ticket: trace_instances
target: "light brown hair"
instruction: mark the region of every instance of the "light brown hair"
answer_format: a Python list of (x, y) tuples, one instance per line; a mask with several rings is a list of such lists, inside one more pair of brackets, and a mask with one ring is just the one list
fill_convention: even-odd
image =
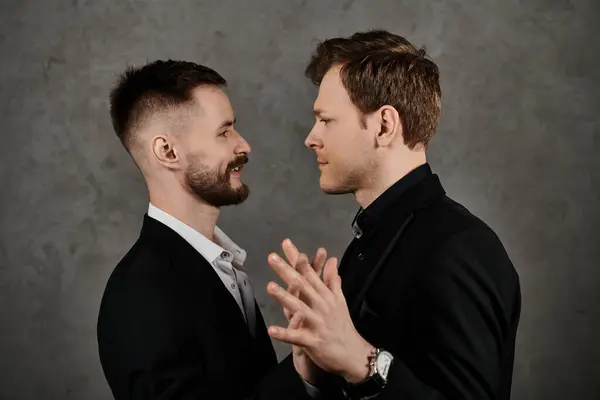
[(340, 76), (352, 102), (364, 114), (372, 113), (384, 105), (391, 105), (398, 111), (403, 127), (404, 143), (411, 149), (420, 144), (426, 148), (438, 125), (441, 109), (441, 90), (439, 82), (439, 70), (436, 64), (427, 56), (424, 48), (418, 49), (403, 37), (381, 30), (374, 30), (366, 32), (360, 32), (346, 38), (336, 38), (325, 40), (318, 45), (305, 72), (307, 77), (316, 85), (320, 85), (325, 74), (333, 67), (341, 65)]

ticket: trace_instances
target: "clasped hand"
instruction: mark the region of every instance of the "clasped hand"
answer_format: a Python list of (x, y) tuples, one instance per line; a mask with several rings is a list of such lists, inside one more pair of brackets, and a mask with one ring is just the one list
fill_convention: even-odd
[[(271, 338), (293, 345), (294, 364), (299, 374), (309, 382), (314, 383), (318, 369), (306, 364), (312, 362), (322, 370), (344, 377), (348, 382), (357, 382), (366, 378), (369, 372), (368, 357), (374, 347), (365, 341), (356, 330), (350, 316), (346, 300), (342, 292), (341, 280), (337, 270), (337, 259), (333, 257), (328, 259), (322, 268), (323, 262), (326, 257), (325, 249), (319, 249), (311, 266), (306, 255), (298, 252), (292, 242), (287, 239), (282, 246), (288, 262), (274, 253), (270, 254), (268, 260), (270, 266), (275, 272), (288, 286), (286, 290), (274, 282), (268, 282), (267, 291), (283, 308), (289, 323), (288, 327), (271, 326), (268, 331)], [(323, 280), (319, 275), (323, 267)]]

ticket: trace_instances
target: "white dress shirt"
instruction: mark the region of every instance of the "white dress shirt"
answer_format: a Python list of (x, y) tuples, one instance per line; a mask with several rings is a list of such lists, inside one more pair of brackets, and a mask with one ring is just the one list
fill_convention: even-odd
[(246, 259), (246, 251), (238, 246), (216, 225), (214, 231), (215, 243), (188, 225), (150, 203), (148, 211), (148, 216), (164, 224), (176, 232), (201, 254), (211, 265), (239, 306), (242, 314), (248, 325), (250, 333), (254, 336), (256, 319), (255, 314), (255, 300), (250, 280), (244, 268), (244, 263)]
[[(176, 232), (201, 254), (212, 266), (219, 277), (237, 302), (249, 328), (251, 335), (255, 336), (255, 301), (250, 280), (243, 267), (247, 253), (233, 242), (219, 227), (215, 225), (215, 242), (213, 242), (196, 230), (150, 203), (147, 215), (164, 224)], [(302, 379), (306, 390), (310, 397), (314, 399), (322, 399), (321, 394), (318, 389)]]

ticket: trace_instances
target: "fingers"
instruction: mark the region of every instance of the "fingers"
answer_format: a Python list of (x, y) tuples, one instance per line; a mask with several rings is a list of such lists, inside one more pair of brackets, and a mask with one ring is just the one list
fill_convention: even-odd
[(276, 340), (293, 345), (300, 346), (306, 348), (310, 348), (312, 343), (314, 342), (312, 334), (308, 330), (302, 329), (297, 329), (285, 328), (277, 326), (270, 326), (268, 329), (268, 333), (270, 337)]
[[(289, 238), (285, 238), (282, 243), (282, 248), (286, 258), (291, 266), (295, 268), (300, 254), (299, 250), (297, 248)], [(292, 296), (299, 297), (299, 288), (295, 286), (290, 285), (287, 290)], [(284, 315), (286, 319), (290, 322), (290, 318), (294, 315), (288, 310), (284, 308)]]
[(312, 266), (318, 276), (321, 277), (326, 258), (327, 258), (327, 252), (325, 248), (319, 248), (316, 253), (313, 259)]
[[(287, 278), (280, 274), (286, 269), (281, 264), (278, 269), (277, 263), (285, 262), (281, 257), (274, 253), (270, 254), (269, 259), (269, 264), (275, 271), (288, 285), (287, 292), (291, 295), (299, 298), (311, 307), (322, 308), (324, 304), (323, 300), (327, 301), (331, 295), (330, 291), (324, 284), (321, 278), (327, 256), (327, 252), (325, 248), (319, 248), (315, 254), (311, 265), (306, 257), (299, 263), (301, 254), (290, 238), (285, 238), (282, 243), (282, 249), (288, 261), (287, 265), (296, 271), (298, 275), (287, 272)], [(289, 322), (294, 313), (284, 307), (284, 316)], [(301, 288), (302, 286), (303, 296), (301, 296)], [(320, 295), (315, 297), (314, 293)], [(301, 277), (299, 276), (304, 276), (304, 281)], [(309, 282), (308, 286), (304, 283)]]
[(290, 311), (288, 309), (284, 308), (283, 313), (284, 311), (284, 316), (289, 323), (294, 314)]
[(293, 243), (289, 238), (286, 238), (282, 243), (282, 248), (285, 255), (288, 261), (291, 266), (295, 266), (300, 253), (299, 251)]
[(317, 272), (312, 268), (305, 262), (299, 263), (297, 270), (308, 282), (322, 298), (326, 301), (330, 300), (331, 292), (321, 279)]
[(289, 322), (288, 330), (289, 329), (297, 329), (301, 328), (304, 318), (302, 314), (303, 313), (299, 311), (294, 314)]
[(332, 285), (332, 292), (339, 297), (345, 298), (343, 293), (342, 286), (342, 282), (341, 278), (337, 272), (337, 265), (336, 268), (336, 276), (334, 281)]
[[(282, 280), (295, 290), (297, 290), (304, 296), (303, 299), (306, 304), (311, 307), (317, 307), (322, 308), (322, 300), (313, 286), (309, 283), (305, 277), (284, 261), (277, 254), (273, 253), (269, 256), (268, 262), (271, 267)], [(308, 261), (305, 255), (300, 254), (298, 265), (301, 264), (307, 264)]]
[(308, 264), (308, 258), (302, 252), (298, 260), (298, 265), (296, 268), (297, 272), (301, 275), (317, 294), (318, 298), (311, 298), (311, 306), (322, 311), (327, 309), (326, 303), (332, 300), (331, 297), (332, 295), (330, 290), (325, 285), (314, 269)]
[[(289, 294), (295, 297), (299, 297), (299, 293), (300, 291), (298, 287), (296, 286), (289, 285), (287, 291)], [(284, 308), (284, 314), (285, 316), (289, 323), (291, 317), (293, 314), (288, 309)]]
[[(296, 286), (289, 285), (287, 291), (289, 294), (295, 297), (299, 297), (300, 289)], [(284, 308), (284, 313), (286, 317), (287, 318), (289, 322), (289, 318), (288, 314), (290, 314), (289, 310), (285, 309)]]
[(327, 262), (324, 268), (324, 272), (323, 279), (324, 283), (329, 290), (336, 294), (341, 294), (341, 280), (338, 274), (337, 267), (337, 258), (331, 257)]
[(283, 308), (288, 310), (288, 312), (295, 315), (300, 312), (304, 320), (315, 325), (320, 320), (313, 310), (309, 308), (309, 306), (296, 297), (291, 295), (286, 291), (274, 282), (270, 282), (267, 286), (267, 291)]
[[(289, 264), (294, 267), (296, 266), (300, 252), (293, 242), (289, 238), (285, 238), (282, 243), (282, 248), (286, 258)], [(327, 257), (327, 253), (326, 249), (321, 247), (317, 251), (314, 256), (311, 264), (315, 271), (320, 277), (324, 266), (325, 261)]]

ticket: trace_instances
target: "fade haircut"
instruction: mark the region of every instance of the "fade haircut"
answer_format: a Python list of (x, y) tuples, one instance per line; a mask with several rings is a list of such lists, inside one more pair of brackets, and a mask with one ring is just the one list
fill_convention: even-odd
[(352, 102), (362, 114), (360, 123), (366, 128), (365, 114), (374, 112), (384, 105), (393, 106), (398, 112), (402, 122), (404, 142), (411, 150), (420, 143), (425, 149), (436, 131), (441, 111), (441, 90), (439, 82), (439, 70), (436, 64), (427, 56), (424, 48), (418, 49), (403, 37), (381, 30), (372, 30), (365, 32), (360, 32), (346, 38), (332, 38), (319, 43), (305, 71), (306, 76), (316, 85), (320, 85), (324, 76), (332, 67), (341, 66), (340, 73), (341, 80)]
[(153, 115), (176, 108), (191, 105), (193, 101), (193, 89), (203, 85), (226, 86), (226, 80), (214, 70), (205, 66), (186, 61), (175, 61), (170, 59), (166, 61), (158, 60), (138, 68), (128, 67), (110, 93), (110, 113), (113, 127), (120, 141), (129, 152), (137, 130)]

